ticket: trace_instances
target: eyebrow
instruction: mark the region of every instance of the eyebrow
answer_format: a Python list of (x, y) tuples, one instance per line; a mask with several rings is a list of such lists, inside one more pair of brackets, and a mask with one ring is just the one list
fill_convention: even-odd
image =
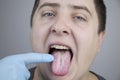
[[(71, 8), (80, 10), (84, 10), (90, 14), (91, 17), (92, 15), (92, 14), (89, 9), (85, 6), (81, 6), (73, 5), (69, 5)], [(38, 8), (40, 9), (47, 6), (50, 7), (60, 7), (60, 5), (56, 3), (49, 3), (47, 2), (43, 4)]]
[(79, 10), (84, 10), (88, 12), (90, 15), (91, 17), (92, 15), (92, 14), (89, 9), (85, 6), (81, 6), (71, 5), (69, 6), (74, 9), (79, 9), (77, 10), (81, 9)]
[(45, 2), (47, 3), (42, 4), (39, 9), (40, 9), (46, 6), (51, 7), (60, 7), (60, 5), (56, 3), (49, 3)]

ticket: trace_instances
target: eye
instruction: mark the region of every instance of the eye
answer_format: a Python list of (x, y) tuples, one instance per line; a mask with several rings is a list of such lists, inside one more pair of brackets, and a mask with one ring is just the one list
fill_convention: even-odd
[(45, 11), (42, 15), (42, 17), (54, 17), (56, 15), (51, 11)]
[(76, 16), (73, 18), (77, 21), (85, 21), (87, 20), (83, 17), (81, 16)]

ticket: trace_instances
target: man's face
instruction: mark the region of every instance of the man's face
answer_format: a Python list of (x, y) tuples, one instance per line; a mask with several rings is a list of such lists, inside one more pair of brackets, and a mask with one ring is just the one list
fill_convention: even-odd
[(97, 13), (96, 13), (94, 4), (93, 0), (40, 0), (39, 6), (38, 7), (34, 15), (33, 19), (33, 23), (31, 36), (32, 48), (34, 52), (44, 53), (48, 53), (53, 55), (55, 59), (52, 63), (50, 63), (39, 65), (40, 71), (40, 73), (45, 77), (50, 79), (48, 80), (76, 80), (81, 78), (85, 76), (89, 70), (89, 68), (95, 56), (99, 49), (100, 45), (102, 41), (103, 35), (102, 33), (98, 34), (98, 22)]

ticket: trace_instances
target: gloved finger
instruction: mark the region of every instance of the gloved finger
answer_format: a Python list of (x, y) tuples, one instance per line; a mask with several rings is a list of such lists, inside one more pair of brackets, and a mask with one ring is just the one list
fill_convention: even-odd
[(25, 64), (37, 63), (44, 62), (51, 62), (55, 59), (54, 58), (53, 56), (49, 54), (45, 54), (35, 53), (31, 53), (27, 54), (21, 55), (19, 56), (22, 57), (22, 61), (23, 60)]
[[(48, 54), (34, 53), (28, 53), (24, 54), (21, 54), (17, 55), (9, 56), (9, 58), (12, 62), (13, 61), (17, 62), (15, 61), (20, 62), (24, 64), (33, 64), (31, 63), (35, 64), (33, 63), (47, 62), (51, 62), (55, 59), (54, 58), (52, 55)], [(8, 60), (8, 57), (7, 58)]]

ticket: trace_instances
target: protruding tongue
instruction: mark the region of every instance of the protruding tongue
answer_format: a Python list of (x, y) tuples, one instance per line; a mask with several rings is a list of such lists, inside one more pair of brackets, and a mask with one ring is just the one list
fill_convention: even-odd
[(70, 62), (71, 58), (70, 51), (55, 51), (53, 52), (54, 60), (52, 64), (52, 71), (55, 75), (62, 76), (66, 75), (68, 72), (70, 66)]

